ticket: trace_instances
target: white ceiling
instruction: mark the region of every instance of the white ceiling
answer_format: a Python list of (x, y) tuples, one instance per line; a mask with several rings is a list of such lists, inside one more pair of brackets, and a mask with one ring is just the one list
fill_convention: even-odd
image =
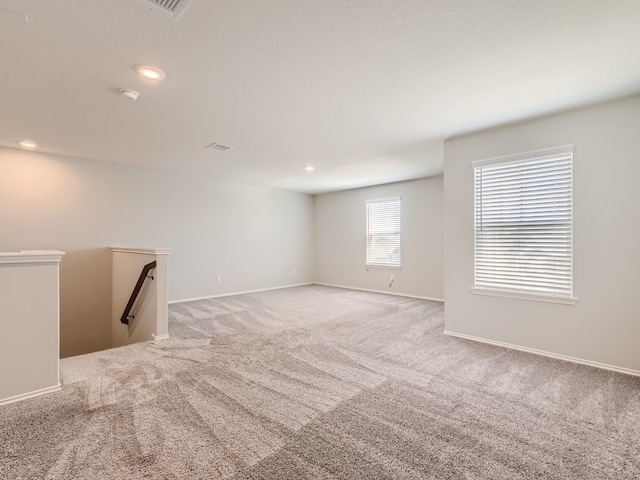
[[(0, 7), (29, 14), (29, 23), (0, 10), (0, 145), (16, 148), (18, 139), (31, 138), (38, 142), (42, 152), (192, 173), (230, 180), (313, 193), (422, 177), (442, 173), (442, 140), (449, 136), (546, 113), (640, 92), (640, 0), (194, 0), (176, 22), (149, 10), (137, 0), (0, 0)], [(138, 63), (160, 66), (168, 75), (160, 84), (140, 79), (132, 68)], [(142, 94), (135, 103), (118, 95), (118, 88), (131, 88)], [(232, 146), (226, 153), (204, 150), (212, 141)], [(304, 173), (302, 166), (311, 163), (318, 168), (313, 174)]]

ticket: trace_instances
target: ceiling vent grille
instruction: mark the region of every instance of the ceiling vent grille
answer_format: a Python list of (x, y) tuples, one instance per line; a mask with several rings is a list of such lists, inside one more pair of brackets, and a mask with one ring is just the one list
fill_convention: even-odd
[(156, 11), (175, 20), (179, 17), (191, 2), (191, 0), (137, 0), (141, 3), (147, 6), (152, 10)]
[(229, 146), (217, 143), (214, 143), (206, 147), (205, 148), (207, 149), (224, 152), (232, 148)]

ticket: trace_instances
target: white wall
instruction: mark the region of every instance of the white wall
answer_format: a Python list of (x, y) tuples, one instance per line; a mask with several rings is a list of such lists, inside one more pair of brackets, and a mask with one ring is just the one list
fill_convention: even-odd
[[(445, 327), (448, 331), (640, 372), (640, 186), (640, 96), (617, 101), (451, 139), (445, 142), (445, 185), (444, 192), (445, 214)], [(473, 160), (529, 151), (574, 143), (574, 293), (579, 300), (575, 306), (475, 295), (468, 290), (473, 284), (474, 267), (473, 196)]]
[[(316, 281), (320, 283), (439, 299), (443, 299), (443, 233), (442, 229), (443, 197), (443, 176), (438, 176), (416, 180), (324, 194), (315, 196)], [(366, 200), (390, 197), (402, 197), (402, 270), (371, 267), (365, 267), (366, 241)], [(393, 285), (388, 287), (391, 273), (395, 278)]]
[(24, 249), (57, 249), (67, 252), (60, 266), (61, 282), (61, 355), (66, 356), (109, 348), (111, 332), (111, 246), (150, 247), (171, 247), (169, 258), (169, 301), (309, 282), (313, 281), (313, 196), (250, 186), (156, 170), (143, 169), (4, 148), (0, 148), (0, 252)]
[(30, 251), (28, 252), (0, 253), (0, 406), (7, 403), (59, 390), (59, 263), (63, 252), (49, 251)]

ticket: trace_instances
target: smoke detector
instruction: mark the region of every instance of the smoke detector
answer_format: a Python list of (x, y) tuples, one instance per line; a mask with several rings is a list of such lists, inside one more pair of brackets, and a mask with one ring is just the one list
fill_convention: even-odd
[(144, 4), (152, 10), (172, 18), (175, 22), (191, 2), (191, 0), (136, 0), (140, 3)]
[(139, 93), (137, 91), (129, 89), (120, 89), (119, 92), (121, 95), (131, 100), (135, 100), (139, 97)]
[(229, 146), (217, 143), (212, 143), (212, 144), (204, 148), (208, 149), (223, 152), (232, 148)]

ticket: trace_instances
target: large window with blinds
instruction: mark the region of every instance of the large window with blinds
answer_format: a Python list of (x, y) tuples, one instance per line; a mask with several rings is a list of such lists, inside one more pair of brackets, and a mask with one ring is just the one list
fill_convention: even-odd
[(529, 153), (473, 162), (475, 174), (475, 281), (473, 292), (478, 293), (499, 294), (567, 303), (573, 303), (572, 258), (572, 168), (573, 146), (565, 146)]
[(366, 266), (372, 266), (392, 267), (401, 268), (401, 201), (399, 197), (366, 201), (367, 236), (366, 245)]

